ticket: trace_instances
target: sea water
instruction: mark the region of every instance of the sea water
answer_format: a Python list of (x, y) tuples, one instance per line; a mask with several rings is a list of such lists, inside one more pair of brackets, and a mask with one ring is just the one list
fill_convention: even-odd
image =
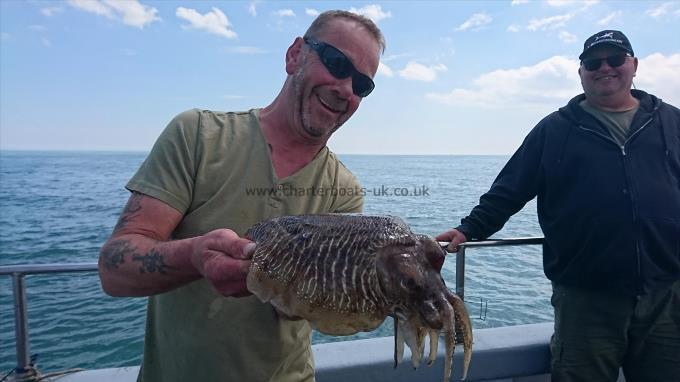
[[(0, 155), (0, 265), (23, 264), (96, 262), (99, 249), (109, 236), (129, 195), (123, 187), (145, 158), (146, 153), (72, 152), (20, 152), (2, 151)], [(36, 353), (38, 365), (44, 372), (76, 367), (89, 368), (114, 367), (139, 364), (142, 352), (146, 305), (146, 298), (112, 298), (102, 293), (96, 272), (26, 276), (31, 355)], [(457, 225), (478, 202), (479, 196), (487, 190), (507, 160), (508, 156), (398, 156), (340, 155), (341, 160), (359, 178), (365, 194), (365, 213), (401, 216), (416, 233), (435, 235)], [(466, 259), (466, 301), (475, 329), (552, 321), (552, 310), (549, 303), (550, 285), (543, 273), (540, 246), (468, 248)], [(15, 366), (14, 324), (11, 279), (0, 276), (0, 377)], [(508, 222), (495, 238), (541, 236), (533, 200)], [(314, 343), (393, 335), (392, 319), (388, 318), (376, 331), (344, 337), (325, 336), (315, 332), (313, 338)], [(451, 289), (455, 284), (455, 256), (446, 258), (442, 274)]]

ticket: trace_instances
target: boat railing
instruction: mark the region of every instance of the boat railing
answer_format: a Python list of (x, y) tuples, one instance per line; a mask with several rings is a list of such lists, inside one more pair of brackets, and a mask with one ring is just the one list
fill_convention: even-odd
[(473, 240), (459, 244), (456, 256), (455, 287), (455, 292), (460, 298), (464, 300), (465, 292), (465, 266), (466, 248), (472, 248), (506, 246), (531, 245), (542, 245), (545, 239), (541, 237), (527, 237), (525, 238), (495, 239), (479, 240)]
[[(32, 362), (30, 352), (30, 342), (28, 326), (27, 305), (25, 276), (39, 274), (86, 272), (98, 271), (98, 265), (95, 261), (88, 263), (65, 263), (29, 264), (0, 266), (0, 276), (11, 276), (12, 280), (14, 313), (15, 322), (16, 358), (16, 367), (13, 371), (18, 378), (32, 372)], [(461, 243), (456, 254), (455, 289), (457, 295), (464, 300), (465, 270), (466, 248), (529, 245), (543, 244), (543, 237), (530, 237), (528, 238), (492, 239)]]

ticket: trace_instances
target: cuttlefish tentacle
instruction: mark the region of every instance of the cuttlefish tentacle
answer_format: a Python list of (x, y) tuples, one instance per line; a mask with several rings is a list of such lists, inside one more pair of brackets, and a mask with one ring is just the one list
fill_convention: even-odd
[(467, 376), (468, 369), (471, 358), (473, 337), (472, 336), (472, 325), (464, 303), (457, 295), (447, 290), (446, 295), (448, 301), (453, 308), (455, 319), (456, 328), (460, 331), (463, 341), (464, 352), (463, 371), (463, 375), (462, 379), (465, 380)]
[(413, 350), (417, 353), (417, 357), (412, 357), (412, 362), (414, 369), (418, 367), (424, 355), (425, 342), (425, 338), (427, 334), (427, 328), (423, 326), (419, 326), (417, 329), (417, 346), (418, 346), (416, 350)]
[(418, 318), (412, 317), (407, 320), (401, 319), (400, 321), (395, 315), (395, 368), (403, 358), (404, 342), (411, 350), (411, 358), (412, 366), (416, 369), (419, 365), (424, 355), (425, 343), (425, 339), (429, 334), (430, 340), (430, 351), (428, 357), (428, 367), (432, 364), (436, 358), (437, 352), (438, 337), (439, 331), (434, 329), (430, 329), (422, 324)]
[(422, 351), (418, 352), (421, 347), (422, 340), (419, 328), (421, 326), (416, 318), (411, 317), (407, 320), (402, 319), (398, 321), (399, 330), (403, 336), (404, 341), (411, 351), (411, 362), (415, 370), (418, 366), (422, 357)]
[(403, 358), (404, 348), (404, 339), (403, 330), (401, 329), (399, 317), (395, 316), (394, 317), (395, 344), (394, 357), (394, 368), (396, 368)]
[(449, 381), (452, 371), (452, 366), (455, 349), (455, 314), (452, 307), (449, 303), (444, 303), (443, 306), (444, 325), (443, 329), (445, 344), (446, 355), (444, 361), (444, 377), (443, 381), (445, 382)]
[(429, 354), (427, 366), (432, 366), (432, 365), (436, 359), (438, 347), (439, 331), (435, 329), (429, 329), (428, 332), (430, 342), (429, 349)]

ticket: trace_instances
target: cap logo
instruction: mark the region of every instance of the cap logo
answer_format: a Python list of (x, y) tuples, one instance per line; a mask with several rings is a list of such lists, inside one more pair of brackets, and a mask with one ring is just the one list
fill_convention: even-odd
[(605, 33), (601, 35), (596, 37), (595, 41), (597, 41), (604, 38), (613, 38), (613, 32), (608, 32), (610, 33)]
[(614, 32), (607, 32), (595, 37), (593, 41), (589, 44), (588, 44), (587, 48), (589, 48), (597, 44), (605, 42), (608, 42), (620, 44), (624, 44), (623, 40), (619, 38), (615, 38), (614, 36)]

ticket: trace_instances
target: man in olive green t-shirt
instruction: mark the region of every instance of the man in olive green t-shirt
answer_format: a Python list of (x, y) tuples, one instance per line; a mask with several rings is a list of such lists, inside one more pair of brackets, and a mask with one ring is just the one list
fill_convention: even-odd
[(139, 381), (314, 381), (314, 373), (311, 352), (311, 328), (306, 321), (290, 321), (280, 317), (272, 306), (261, 302), (247, 291), (245, 282), (254, 244), (242, 237), (250, 226), (266, 218), (307, 213), (361, 212), (363, 201), (358, 182), (326, 146), (328, 139), (357, 109), (361, 100), (373, 90), (373, 80), (385, 42), (380, 30), (368, 19), (345, 11), (328, 11), (318, 16), (303, 37), (297, 37), (287, 51), (285, 59), (287, 78), (279, 95), (266, 107), (245, 112), (231, 113), (191, 110), (176, 116), (161, 134), (148, 157), (127, 185), (132, 194), (111, 237), (102, 248), (99, 261), (100, 278), (105, 292), (114, 296), (149, 296), (144, 352)]

